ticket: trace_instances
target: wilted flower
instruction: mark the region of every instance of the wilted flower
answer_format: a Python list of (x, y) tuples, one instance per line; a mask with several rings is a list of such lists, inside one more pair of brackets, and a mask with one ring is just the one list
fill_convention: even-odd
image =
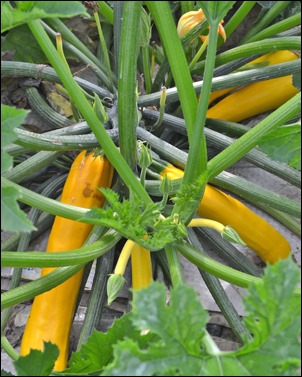
[[(196, 11), (191, 11), (186, 13), (182, 15), (178, 22), (177, 30), (179, 37), (183, 37), (199, 23), (205, 19), (205, 15), (202, 9), (200, 9)], [(222, 25), (224, 22), (223, 20), (219, 23), (218, 30), (218, 34), (222, 36), (225, 42), (226, 36), (225, 31)], [(200, 36), (203, 42), (206, 38), (206, 36)]]

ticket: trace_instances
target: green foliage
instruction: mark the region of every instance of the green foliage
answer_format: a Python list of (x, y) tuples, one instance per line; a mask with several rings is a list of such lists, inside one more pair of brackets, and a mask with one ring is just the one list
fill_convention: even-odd
[(131, 321), (131, 313), (123, 315), (121, 318), (115, 320), (113, 324), (106, 333), (102, 333), (95, 330), (90, 336), (87, 344), (84, 344), (79, 351), (72, 354), (69, 364), (69, 368), (64, 371), (64, 374), (82, 373), (80, 374), (93, 373), (100, 371), (113, 360), (113, 348), (116, 343), (126, 338), (136, 341), (143, 349), (149, 341), (155, 337), (154, 335), (148, 334), (143, 337)]
[(13, 374), (2, 369), (1, 370), (1, 376), (13, 376)]
[(8, 153), (3, 150), (3, 148), (11, 143), (17, 139), (14, 129), (22, 124), (26, 117), (29, 111), (21, 109), (17, 109), (13, 107), (1, 104), (1, 175), (6, 171), (13, 166), (13, 159)]
[(10, 187), (6, 187), (1, 190), (1, 214), (5, 220), (3, 220), (1, 226), (2, 230), (6, 231), (21, 232), (29, 232), (37, 229), (33, 225), (27, 218), (24, 212), (20, 210), (17, 201), (20, 195), (18, 191), (14, 188)]
[(236, 1), (222, 1), (224, 2), (216, 1), (197, 1), (198, 5), (202, 8), (206, 16), (209, 23), (210, 23), (215, 20), (216, 22), (220, 22), (226, 15), (228, 11), (232, 8)]
[[(4, 147), (10, 144), (16, 139), (16, 135), (14, 129), (22, 124), (28, 114), (28, 110), (19, 109), (9, 106), (1, 105), (1, 174), (9, 170), (13, 165), (13, 159), (4, 149)], [(23, 231), (28, 232), (36, 229), (20, 209), (17, 203), (17, 200), (20, 195), (17, 189), (11, 188), (3, 188), (1, 191), (1, 213), (5, 221), (2, 222), (2, 229), (5, 231), (11, 231), (16, 232)]]
[(105, 376), (195, 375), (214, 376), (257, 376), (263, 375), (280, 376), (297, 375), (300, 359), (300, 346), (298, 339), (300, 328), (300, 299), (294, 292), (301, 274), (293, 261), (289, 259), (267, 267), (261, 284), (250, 286), (247, 296), (244, 300), (247, 313), (246, 324), (252, 335), (241, 348), (231, 352), (220, 351), (206, 332), (205, 328), (208, 317), (193, 289), (182, 284), (171, 290), (170, 304), (166, 305), (166, 290), (162, 284), (156, 283), (142, 290), (135, 292), (133, 311), (116, 321), (106, 334), (95, 331), (91, 336), (87, 344), (82, 346), (80, 351), (72, 355), (69, 368), (61, 374), (66, 375), (74, 373), (88, 374), (95, 373)]
[(48, 376), (52, 370), (54, 366), (55, 361), (59, 354), (59, 350), (57, 346), (49, 342), (44, 342), (44, 351), (31, 350), (30, 354), (26, 356), (22, 356), (16, 361), (14, 363), (15, 368), (17, 372), (18, 376)]
[(14, 55), (13, 57), (15, 61), (19, 61), (31, 63), (45, 63), (48, 61), (45, 55), (41, 50), (38, 44), (27, 26), (28, 25), (20, 25), (22, 26), (11, 29), (8, 33), (3, 39), (1, 46), (1, 51), (14, 51)]
[(52, 17), (72, 17), (78, 15), (90, 16), (86, 13), (86, 9), (79, 1), (54, 1), (50, 2), (44, 1), (21, 2), (16, 2), (19, 7), (15, 8), (12, 7), (9, 1), (1, 1), (1, 33), (30, 21)]
[(160, 213), (162, 206), (161, 202), (153, 203), (147, 205), (138, 198), (132, 195), (130, 200), (125, 199), (120, 203), (118, 194), (109, 189), (101, 189), (111, 207), (105, 210), (103, 209), (95, 208), (88, 212), (83, 220), (88, 223), (93, 220), (92, 224), (96, 224), (110, 227), (120, 232), (123, 236), (136, 242), (149, 250), (159, 250), (167, 244), (187, 235), (183, 233), (183, 224), (178, 221), (174, 215), (166, 218), (161, 218)]
[(301, 170), (301, 121), (292, 124), (284, 125), (277, 128), (263, 137), (259, 144), (260, 149), (268, 154), (269, 157), (275, 160), (286, 163), (295, 168)]

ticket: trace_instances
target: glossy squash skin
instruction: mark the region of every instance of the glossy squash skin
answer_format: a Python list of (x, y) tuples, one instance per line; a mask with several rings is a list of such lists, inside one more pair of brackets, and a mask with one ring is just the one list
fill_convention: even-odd
[[(212, 118), (229, 121), (238, 122), (264, 112), (274, 110), (283, 104), (298, 93), (298, 89), (293, 86), (292, 81), (292, 76), (290, 75), (268, 80), (257, 82), (246, 86), (230, 94), (210, 108), (207, 112), (207, 118)], [(285, 50), (272, 53), (266, 54), (266, 58), (261, 57), (248, 64), (257, 66), (257, 64), (265, 63), (267, 65), (272, 65), (297, 59), (297, 55), (290, 51)], [(231, 88), (211, 93), (210, 99), (210, 103), (221, 96), (236, 88)]]
[(151, 256), (150, 251), (144, 248), (140, 244), (135, 244), (135, 245), (131, 253), (131, 257), (132, 279), (132, 289), (139, 290), (146, 287), (150, 285), (152, 281), (152, 269)]
[[(217, 221), (225, 225), (231, 226), (239, 235), (244, 242), (252, 249), (253, 249), (264, 262), (273, 264), (279, 260), (287, 258), (291, 251), (291, 247), (286, 238), (282, 235), (271, 225), (264, 219), (255, 213), (240, 201), (210, 185), (206, 184), (205, 191), (202, 200), (196, 212), (201, 217)], [(169, 179), (177, 179), (183, 177), (184, 172), (169, 163), (166, 168), (161, 171), (161, 176), (167, 175)]]
[[(60, 285), (42, 294), (35, 297), (25, 329), (22, 340), (20, 354), (27, 355), (31, 349), (43, 350), (43, 341), (55, 343), (59, 348), (59, 355), (54, 367), (54, 371), (61, 371), (67, 367), (69, 338), (77, 298), (82, 279), (83, 269), (75, 275)], [(100, 207), (104, 204), (105, 199), (98, 189), (100, 187), (110, 187), (113, 175), (113, 168), (106, 157), (94, 157), (92, 153), (85, 155), (86, 151), (82, 151), (73, 162), (62, 192), (61, 202), (68, 204), (85, 208)], [(71, 220), (57, 216), (52, 227), (47, 246), (47, 252), (59, 252), (71, 250), (81, 247), (84, 243), (92, 229), (92, 225)], [(42, 268), (42, 276), (51, 272), (54, 268)]]

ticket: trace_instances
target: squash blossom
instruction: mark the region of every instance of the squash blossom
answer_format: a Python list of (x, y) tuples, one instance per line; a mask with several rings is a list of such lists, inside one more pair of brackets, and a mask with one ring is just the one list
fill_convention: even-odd
[[(202, 9), (200, 9), (196, 11), (191, 11), (186, 13), (182, 15), (178, 22), (177, 31), (180, 38), (184, 37), (188, 32), (194, 28), (197, 24), (201, 22), (206, 18), (204, 13)], [(224, 29), (222, 25), (225, 21), (221, 20), (218, 26), (218, 34), (222, 36), (225, 42), (226, 40), (226, 34)], [(205, 36), (200, 36), (201, 40), (204, 42), (207, 37)]]

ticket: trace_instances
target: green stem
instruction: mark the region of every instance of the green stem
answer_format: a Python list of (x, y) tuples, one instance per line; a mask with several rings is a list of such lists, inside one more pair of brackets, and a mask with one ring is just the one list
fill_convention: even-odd
[(240, 7), (228, 22), (226, 26), (225, 27), (225, 31), (228, 38), (238, 26), (244, 21), (246, 17), (257, 2), (255, 1), (244, 1), (242, 5)]
[(193, 69), (193, 68), (205, 50), (208, 45), (208, 37), (202, 44), (198, 51), (195, 55), (191, 62), (190, 61), (189, 68), (190, 70)]
[(124, 6), (119, 57), (118, 78), (118, 115), (119, 141), (121, 153), (132, 169), (136, 167), (137, 162), (136, 135), (136, 128), (138, 124), (137, 93), (137, 61), (139, 49), (140, 35), (138, 32), (140, 24), (142, 2), (137, 1), (135, 2), (125, 2)]
[(271, 24), (271, 23), (275, 18), (279, 16), (283, 9), (284, 9), (292, 2), (290, 1), (276, 1), (263, 17), (254, 24), (252, 29), (244, 36), (240, 42), (240, 44), (245, 44), (249, 42), (250, 38), (262, 30), (267, 26)]
[(188, 68), (187, 62), (182, 45), (176, 30), (175, 22), (171, 14), (171, 11), (167, 2), (147, 1), (146, 4), (155, 22), (157, 28), (167, 56), (178, 92), (184, 117), (187, 126), (189, 142), (195, 138), (194, 131), (194, 124), (197, 108), (197, 101), (195, 93), (193, 89), (191, 74)]
[(187, 259), (199, 268), (210, 273), (215, 276), (230, 283), (238, 286), (243, 288), (247, 288), (251, 283), (257, 283), (261, 282), (261, 279), (236, 270), (220, 263), (205, 255), (199, 250), (195, 249), (194, 247), (183, 241), (181, 241), (176, 245), (176, 249)]
[(99, 240), (89, 245), (73, 250), (56, 253), (50, 253), (30, 251), (26, 252), (19, 252), (1, 251), (1, 262), (3, 267), (18, 267), (16, 268), (30, 267), (34, 268), (39, 267), (61, 267), (82, 264), (87, 263), (92, 260), (105, 254), (108, 250), (112, 248), (121, 237), (117, 232), (109, 234), (106, 234)]
[(94, 15), (97, 27), (100, 40), (102, 48), (102, 51), (104, 55), (107, 73), (109, 79), (110, 85), (110, 90), (113, 91), (114, 89), (112, 77), (112, 75), (110, 63), (108, 51), (106, 43), (104, 37), (100, 21), (99, 16), (97, 12), (94, 12)]
[(184, 284), (183, 275), (179, 257), (179, 253), (177, 251), (173, 246), (174, 245), (167, 245), (165, 248), (165, 252), (167, 257), (169, 268), (170, 275), (172, 283), (172, 284), (175, 288), (177, 285)]
[(61, 284), (82, 269), (85, 265), (74, 265), (76, 266), (64, 267), (60, 267), (56, 269), (48, 274), (42, 277), (23, 285), (1, 294), (1, 310), (2, 310), (10, 306), (18, 304), (22, 302), (30, 299)]
[(32, 174), (38, 171), (49, 164), (56, 159), (61, 156), (63, 152), (49, 152), (41, 151), (30, 157), (10, 170), (3, 174), (3, 177), (16, 183), (21, 182), (24, 178), (28, 178)]
[(2, 334), (1, 335), (1, 346), (5, 351), (11, 359), (16, 360), (19, 358), (19, 355), (17, 351), (15, 351), (15, 350), (9, 342), (7, 338)]
[[(296, 50), (300, 51), (301, 47), (301, 41), (300, 37), (293, 36), (295, 37), (288, 37), (276, 38), (258, 41), (249, 43), (226, 51), (218, 55), (215, 64), (215, 68), (225, 64), (241, 58), (247, 57), (253, 55), (263, 54), (268, 52), (282, 50)], [(197, 63), (195, 67), (192, 71), (192, 75), (203, 71), (205, 64), (205, 60)]]
[[(215, 91), (236, 86), (247, 85), (252, 83), (288, 75), (291, 74), (300, 72), (301, 68), (301, 62), (297, 58), (296, 60), (268, 67), (249, 70), (242, 72), (237, 72), (213, 78), (211, 91)], [(146, 106), (154, 104), (154, 102), (160, 99), (161, 91), (146, 95), (139, 96), (138, 102), (139, 106)], [(168, 103), (177, 101), (179, 97), (178, 89), (174, 87), (166, 90)], [(196, 94), (200, 94), (200, 91), (204, 85), (204, 81), (198, 81), (194, 83), (194, 89)]]
[(247, 152), (256, 146), (262, 137), (273, 129), (284, 124), (300, 112), (300, 103), (301, 93), (298, 93), (291, 99), (268, 116), (249, 131), (238, 139), (231, 145), (225, 149), (212, 159), (208, 164), (208, 179), (210, 180), (216, 176), (221, 172), (231, 166), (242, 157), (244, 157)]
[(150, 64), (149, 49), (149, 45), (147, 46), (145, 46), (141, 48), (142, 53), (143, 67), (144, 75), (145, 89), (147, 94), (151, 93), (152, 89), (152, 84), (151, 71)]
[(114, 16), (112, 8), (104, 1), (98, 1), (99, 8), (99, 12), (103, 15), (110, 24), (113, 25), (114, 20)]
[(1, 187), (13, 187), (19, 192), (19, 196), (18, 200), (26, 204), (46, 212), (73, 220), (78, 220), (84, 217), (90, 209), (86, 209), (65, 204), (49, 198), (45, 197), (19, 185), (8, 180), (4, 177), (1, 177)]
[(127, 186), (139, 197), (146, 203), (150, 203), (151, 199), (136, 177), (132, 170), (127, 163), (122, 157), (117, 148), (107, 133), (94, 111), (63, 62), (61, 60), (57, 52), (39, 21), (30, 21), (28, 25), (40, 46), (43, 51), (56, 71), (62, 82), (92, 130), (103, 149), (107, 157)]
[[(213, 297), (216, 303), (220, 309), (222, 313), (228, 322), (233, 331), (238, 338), (243, 343), (249, 334), (247, 330), (243, 324), (235, 308), (230, 300), (227, 295), (218, 278), (214, 276), (209, 273), (199, 269), (199, 271), (202, 277)], [(188, 232), (190, 241), (192, 245), (202, 251), (202, 247), (193, 229), (189, 229)]]
[(297, 26), (301, 23), (301, 12), (299, 12), (299, 13), (285, 19), (261, 31), (249, 39), (249, 43), (268, 38), (291, 28)]

